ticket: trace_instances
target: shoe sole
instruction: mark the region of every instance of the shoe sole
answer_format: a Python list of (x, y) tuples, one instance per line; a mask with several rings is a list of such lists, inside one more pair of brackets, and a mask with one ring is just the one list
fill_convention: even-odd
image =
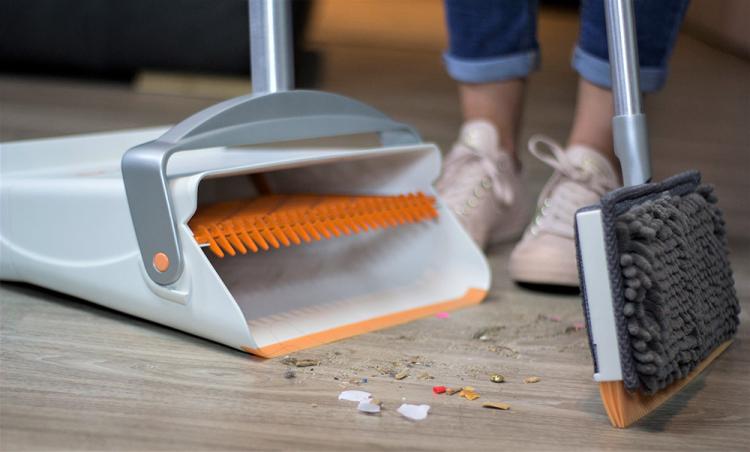
[(539, 265), (526, 265), (522, 266), (516, 265), (511, 265), (510, 269), (510, 278), (516, 282), (523, 283), (549, 285), (555, 285), (571, 287), (579, 287), (580, 283), (577, 270), (573, 274), (569, 271), (560, 271), (563, 266), (552, 268)]

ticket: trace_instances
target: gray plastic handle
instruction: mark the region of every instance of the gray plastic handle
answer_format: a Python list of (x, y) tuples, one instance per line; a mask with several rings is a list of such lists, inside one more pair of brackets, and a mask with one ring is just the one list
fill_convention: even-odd
[[(171, 284), (179, 278), (183, 270), (183, 258), (177, 232), (177, 226), (168, 187), (167, 164), (170, 157), (176, 152), (210, 147), (247, 145), (365, 133), (378, 133), (384, 146), (422, 143), (419, 134), (408, 125), (394, 121), (381, 112), (365, 104), (343, 96), (321, 92), (300, 90), (253, 94), (228, 100), (196, 113), (173, 127), (156, 140), (131, 148), (123, 155), (121, 166), (127, 199), (144, 266), (151, 279), (161, 285)], [(166, 269), (158, 270), (157, 257), (161, 263), (168, 262)]]
[(611, 68), (615, 113), (613, 120), (614, 149), (621, 165), (625, 186), (631, 186), (648, 182), (651, 178), (651, 165), (645, 114), (642, 109), (641, 95), (639, 79), (639, 62), (632, 0), (605, 0), (609, 56)]

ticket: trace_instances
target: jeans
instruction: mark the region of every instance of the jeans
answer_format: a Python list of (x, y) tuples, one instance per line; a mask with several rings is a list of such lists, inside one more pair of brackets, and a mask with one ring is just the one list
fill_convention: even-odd
[[(539, 46), (536, 35), (537, 0), (445, 0), (447, 21), (449, 32), (449, 49), (443, 56), (448, 73), (457, 81), (467, 83), (485, 83), (526, 77), (530, 72), (538, 67), (540, 61)], [(669, 59), (689, 0), (635, 0), (634, 4), (640, 68), (640, 83), (642, 92), (651, 92), (662, 88), (667, 76)], [(579, 36), (572, 58), (572, 67), (587, 81), (602, 87), (611, 88), (604, 6), (604, 0), (581, 0), (581, 15)]]

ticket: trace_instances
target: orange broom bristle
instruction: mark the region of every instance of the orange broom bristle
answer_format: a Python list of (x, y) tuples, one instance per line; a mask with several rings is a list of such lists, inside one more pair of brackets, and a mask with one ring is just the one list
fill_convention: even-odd
[(233, 256), (238, 252), (243, 254), (300, 244), (344, 235), (428, 220), (436, 218), (435, 198), (421, 193), (404, 195), (384, 196), (307, 195), (303, 194), (285, 195), (266, 195), (250, 200), (229, 201), (199, 207), (189, 224), (198, 245), (207, 245), (212, 252), (219, 257), (224, 257), (225, 253)]

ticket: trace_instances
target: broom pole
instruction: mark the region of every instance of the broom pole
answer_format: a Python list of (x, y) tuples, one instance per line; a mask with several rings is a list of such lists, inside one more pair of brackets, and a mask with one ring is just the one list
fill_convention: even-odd
[(639, 77), (639, 65), (635, 23), (632, 0), (605, 0), (606, 19), (615, 113), (613, 124), (614, 147), (622, 168), (624, 185), (631, 186), (648, 182), (651, 178), (651, 168), (645, 115), (643, 111)]
[(294, 86), (294, 78), (292, 50), (291, 4), (289, 0), (248, 0), (251, 61), (251, 72), (253, 93), (270, 93), (291, 90)]

